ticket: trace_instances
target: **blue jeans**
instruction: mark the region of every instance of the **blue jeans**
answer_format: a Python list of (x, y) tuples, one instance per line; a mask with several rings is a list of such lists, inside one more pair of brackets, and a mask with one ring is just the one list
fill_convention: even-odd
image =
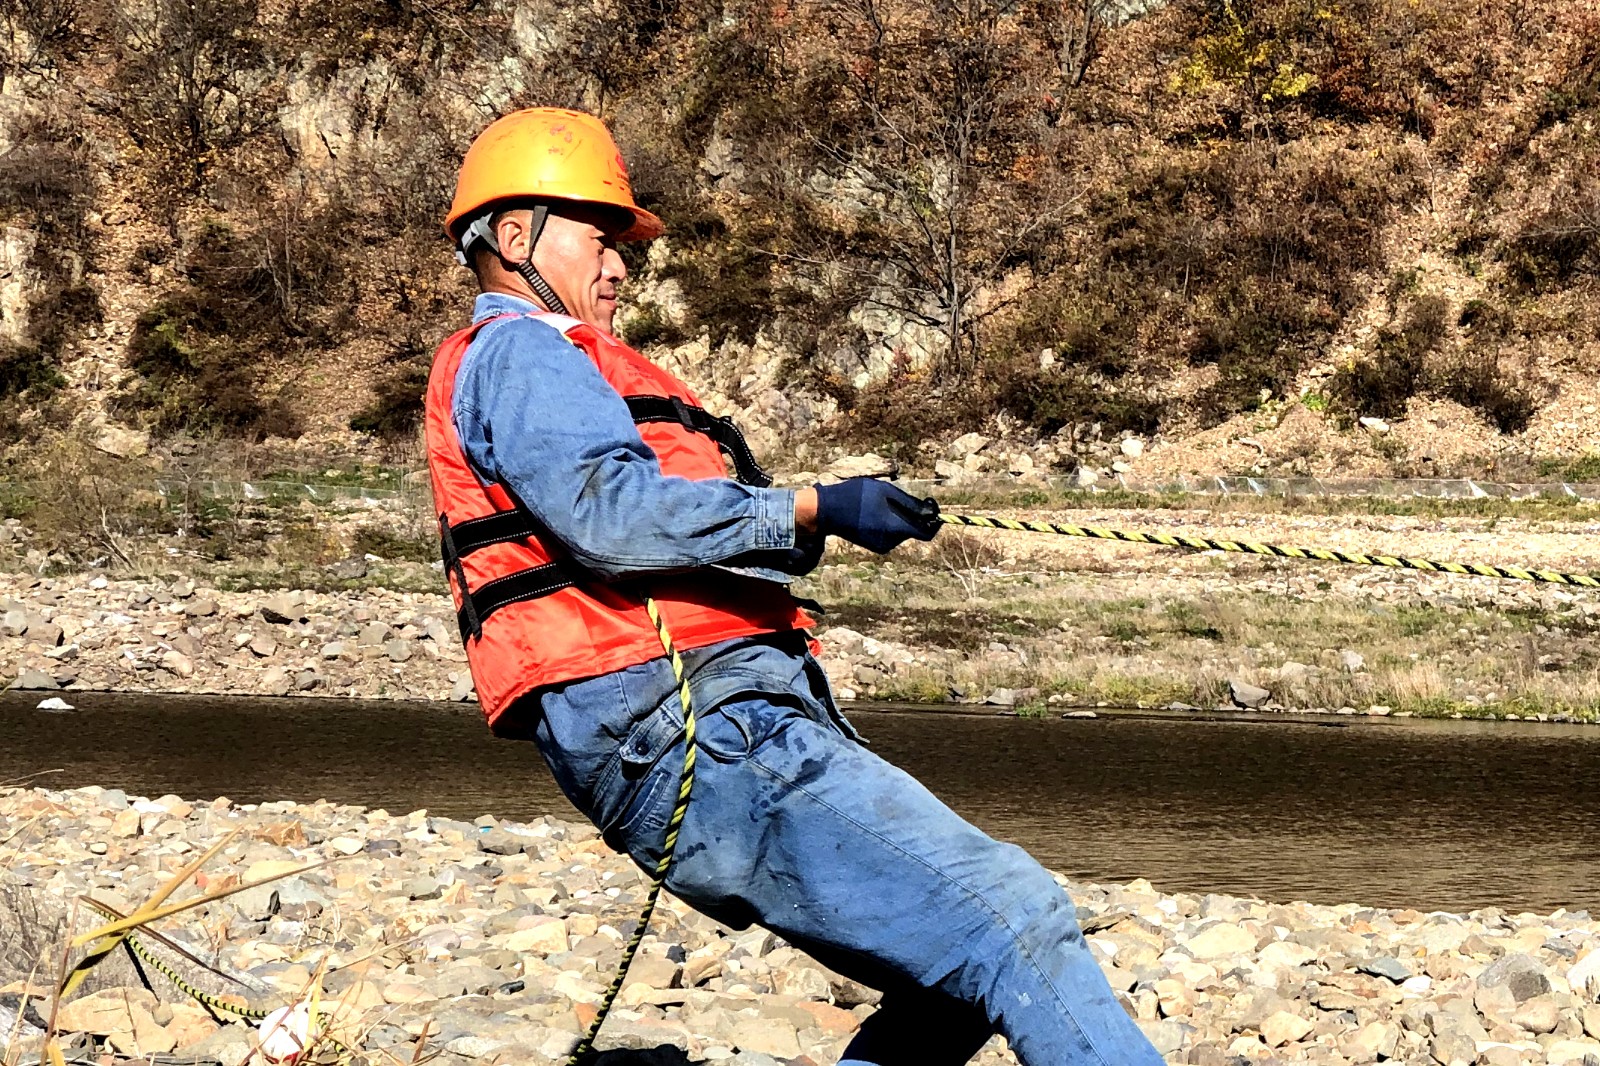
[[(698, 775), (666, 887), (697, 909), (734, 928), (758, 922), (841, 974), (885, 992), (880, 1009), (864, 1023), (839, 1066), (953, 1066), (968, 1062), (994, 1032), (1002, 1033), (1025, 1066), (1155, 1066), (1163, 1061), (1119, 1004), (1085, 944), (1069, 897), (1034, 859), (1015, 846), (998, 843), (957, 816), (913, 778), (868, 751), (833, 707), (823, 688), (794, 685), (781, 693), (746, 691), (698, 714)], [(610, 842), (649, 871), (657, 863), (683, 765), (682, 715), (673, 697), (636, 721), (596, 774), (574, 774), (562, 751), (538, 739), (559, 780), (592, 779), (592, 793), (573, 797)]]

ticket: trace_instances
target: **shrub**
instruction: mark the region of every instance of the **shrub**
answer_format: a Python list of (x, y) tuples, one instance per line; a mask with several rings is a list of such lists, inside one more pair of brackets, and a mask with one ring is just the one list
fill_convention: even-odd
[(1532, 388), (1503, 368), (1496, 353), (1479, 349), (1469, 351), (1438, 369), (1435, 374), (1431, 391), (1480, 412), (1503, 433), (1519, 432), (1525, 429), (1538, 408), (1538, 400)]
[(1491, 301), (1475, 298), (1467, 301), (1463, 306), (1458, 318), (1458, 326), (1478, 338), (1498, 338), (1504, 336), (1513, 326), (1513, 318), (1509, 311)]
[(202, 310), (173, 300), (146, 310), (137, 320), (129, 345), (130, 366), (140, 377), (113, 405), (122, 415), (142, 418), (156, 432), (217, 431), (226, 435), (258, 439), (270, 435), (297, 437), (302, 430), (298, 417), (282, 396), (263, 396), (264, 364), (257, 349), (211, 332)]
[(128, 349), (129, 364), (138, 376), (116, 403), (124, 417), (145, 419), (158, 432), (213, 431), (237, 437), (298, 436), (303, 430), (289, 393), (268, 388), (269, 371), (306, 353), (324, 350), (339, 342), (353, 324), (354, 292), (346, 265), (351, 216), (342, 201), (316, 202), (297, 184), (274, 198), (253, 197), (251, 189), (232, 190), (247, 205), (234, 214), (235, 224), (209, 219), (191, 238), (179, 264), (181, 281), (138, 318)]
[(351, 430), (392, 438), (404, 437), (415, 432), (422, 415), (432, 356), (417, 338), (410, 338), (395, 349), (390, 361), (391, 365), (374, 388), (374, 400), (349, 420)]
[(66, 383), (58, 368), (63, 354), (84, 326), (101, 321), (102, 311), (98, 293), (83, 277), (84, 220), (96, 189), (82, 145), (82, 132), (65, 111), (43, 109), (20, 116), (14, 129), (14, 145), (0, 156), (0, 218), (16, 217), (36, 235), (35, 245), (26, 267), (39, 278), (27, 298), (25, 334), (0, 343), (0, 436), (13, 437), (21, 430), (19, 402), (36, 403)]
[[(661, 276), (679, 279), (689, 310), (686, 325), (688, 333), (707, 332), (714, 347), (731, 338), (749, 344), (760, 329), (773, 321), (778, 297), (774, 294), (772, 272), (773, 259), (744, 240), (731, 240), (724, 237), (701, 240), (688, 252), (675, 258)], [(668, 327), (664, 332), (669, 336), (673, 331)]]
[(1118, 309), (1102, 317), (1095, 341), (1124, 359), (1137, 352), (1139, 364), (1157, 371), (1177, 360), (1218, 367), (1217, 380), (1186, 413), (1206, 426), (1257, 406), (1263, 393), (1280, 394), (1290, 387), (1306, 353), (1326, 345), (1339, 321), (1360, 299), (1358, 273), (1377, 265), (1379, 226), (1392, 207), (1416, 195), (1413, 160), (1402, 152), (1359, 167), (1343, 154), (1300, 150), (1286, 157), (1256, 147), (1226, 146), (1204, 153), (1164, 152), (1161, 162), (1134, 171), (1098, 196), (1089, 211), (1097, 231), (1098, 264), (1081, 275), (1077, 304)]
[(132, 563), (134, 538), (146, 531), (170, 532), (173, 523), (164, 501), (151, 487), (154, 470), (150, 460), (114, 458), (95, 447), (89, 428), (80, 426), (60, 435), (53, 434), (22, 454), (15, 475), (30, 486), (30, 495), (21, 505), (19, 515), (38, 536), (46, 552), (59, 553), (78, 563), (109, 556), (124, 564)]
[(851, 443), (896, 454), (926, 441), (976, 428), (989, 412), (982, 395), (970, 387), (951, 391), (932, 388), (926, 378), (901, 367), (896, 370), (887, 381), (853, 393), (854, 402), (839, 419), (837, 429), (841, 438)]
[(64, 62), (75, 59), (92, 38), (83, 25), (86, 4), (80, 0), (0, 0), (0, 30), (7, 44), (5, 60), (0, 60), (0, 72), (42, 75), (58, 71)]
[[(1502, 253), (1513, 288), (1526, 292), (1542, 292), (1567, 284), (1577, 273), (1600, 274), (1600, 181), (1586, 167), (1557, 186), (1552, 193), (1550, 207), (1526, 222), (1508, 242)], [(1600, 152), (1596, 152), (1590, 164), (1600, 163)]]
[(619, 322), (619, 336), (637, 350), (655, 344), (671, 345), (686, 339), (683, 332), (654, 304), (645, 303), (634, 306), (624, 320)]
[(36, 399), (53, 391), (66, 383), (54, 359), (37, 347), (9, 342), (0, 342), (0, 398), (23, 397), (29, 399)]
[(1426, 382), (1426, 358), (1437, 348), (1445, 333), (1447, 305), (1440, 297), (1425, 297), (1415, 301), (1399, 327), (1392, 325), (1380, 331), (1375, 351), (1337, 372), (1330, 383), (1330, 391), (1338, 404), (1348, 415), (1396, 418), (1403, 416), (1407, 402), (1421, 390)]
[(1426, 135), (1432, 128), (1417, 105), (1422, 85), (1439, 86), (1443, 81), (1424, 41), (1435, 27), (1447, 22), (1445, 4), (1419, 5), (1373, 0), (1347, 0), (1338, 4), (1312, 5), (1290, 0), (1178, 0), (1174, 3), (1188, 51), (1173, 80), (1177, 89), (1194, 94), (1220, 89), (1218, 104), (1248, 117), (1283, 124), (1293, 112), (1325, 118), (1399, 122)]
[(1217, 381), (1201, 395), (1198, 405), (1204, 422), (1219, 422), (1231, 414), (1257, 407), (1265, 395), (1281, 394), (1290, 386), (1299, 369), (1299, 354), (1290, 344), (1292, 317), (1280, 318), (1263, 312), (1248, 301), (1243, 308), (1200, 322), (1188, 354), (1192, 362), (1216, 362), (1219, 372)]
[[(267, 74), (270, 60), (260, 32), (256, 0), (153, 0), (147, 4), (117, 6), (108, 42), (117, 56), (102, 108), (119, 119), (128, 137), (153, 161), (157, 179), (181, 189), (195, 189), (208, 177), (219, 155), (276, 126), (281, 85)], [(158, 210), (175, 211), (179, 198), (164, 197), (152, 205)]]
[(363, 525), (354, 531), (350, 550), (352, 554), (361, 555), (371, 554), (388, 561), (408, 561), (430, 563), (439, 557), (439, 543), (436, 529), (429, 527), (419, 535), (406, 531), (399, 531), (375, 525)]
[(1068, 365), (1040, 368), (1035, 358), (1019, 357), (990, 371), (989, 390), (993, 405), (1043, 432), (1052, 433), (1065, 427), (1099, 423), (1107, 434), (1130, 432), (1145, 436), (1153, 432), (1160, 421), (1162, 406), (1139, 390), (1099, 380), (1079, 367)]
[(37, 226), (47, 227), (50, 237), (74, 236), (81, 228), (82, 216), (96, 191), (91, 172), (73, 139), (52, 122), (36, 119), (26, 123), (14, 138), (13, 148), (0, 154), (0, 211), (8, 215), (27, 212)]

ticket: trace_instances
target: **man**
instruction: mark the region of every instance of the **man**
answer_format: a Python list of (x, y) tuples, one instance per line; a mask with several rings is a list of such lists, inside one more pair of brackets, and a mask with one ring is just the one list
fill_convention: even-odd
[[(759, 922), (837, 971), (884, 991), (883, 1002), (850, 1045), (842, 1064), (964, 1064), (998, 1031), (1028, 1066), (1148, 1066), (1162, 1061), (1121, 1008), (1085, 947), (1067, 894), (1022, 850), (995, 842), (957, 817), (912, 778), (868, 752), (837, 709), (806, 639), (810, 622), (784, 583), (814, 566), (830, 533), (880, 553), (938, 530), (937, 508), (872, 478), (795, 490), (771, 488), (730, 425), (703, 412), (688, 388), (610, 335), (625, 269), (616, 244), (661, 235), (661, 221), (634, 203), (623, 162), (603, 124), (584, 113), (536, 108), (499, 119), (480, 135), (465, 158), (446, 229), (481, 282), (472, 326), (446, 340), (437, 354), (427, 396), (428, 449), (446, 562), (479, 699), (497, 734), (534, 740), (568, 798), (646, 870), (659, 861), (684, 759), (684, 720), (674, 673), (642, 604), (650, 596), (681, 653), (699, 723), (697, 776), (666, 885), (676, 896), (732, 927)], [(722, 453), (732, 456), (742, 480), (728, 479)]]

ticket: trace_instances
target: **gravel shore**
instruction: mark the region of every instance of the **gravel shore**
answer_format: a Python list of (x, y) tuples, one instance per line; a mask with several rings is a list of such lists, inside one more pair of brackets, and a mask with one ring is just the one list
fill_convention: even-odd
[[(1600, 594), (1510, 581), (1166, 550), (1035, 535), (950, 531), (929, 547), (911, 545), (887, 559), (837, 551), (800, 588), (833, 609), (818, 628), (825, 666), (840, 696), (1017, 707), (1227, 705), (1264, 709), (1599, 720)], [(43, 691), (124, 691), (471, 700), (473, 688), (442, 577), (425, 563), (384, 564), (375, 577), (358, 558), (329, 566), (319, 590), (288, 588), (237, 591), (224, 574), (179, 577), (120, 576), (90, 571), (46, 576), (0, 572), (0, 671), (18, 688)], [(1019, 516), (1209, 536), (1239, 535), (1242, 526), (1263, 539), (1351, 548), (1395, 548), (1441, 557), (1589, 568), (1594, 531), (1588, 523), (1356, 516), (1197, 515), (1184, 512), (1018, 512)]]
[[(332, 1035), (368, 1062), (412, 1062), (418, 1053), (443, 1064), (559, 1063), (589, 1020), (631, 928), (647, 882), (635, 867), (606, 848), (591, 828), (547, 819), (523, 825), (483, 817), (473, 823), (328, 804), (192, 804), (172, 795), (148, 801), (95, 787), (63, 792), (13, 788), (0, 793), (0, 1032), (14, 1035), (12, 1051), (36, 1055), (48, 1003), (22, 1004), (59, 960), (58, 926), (75, 898), (92, 896), (126, 912), (230, 829), (242, 831), (175, 899), (234, 886), (327, 859), (331, 864), (160, 921), (155, 929), (234, 980), (212, 975), (145, 939), (194, 983), (252, 1006), (274, 1008), (299, 999), (319, 976)], [(1586, 1064), (1600, 1063), (1600, 924), (1584, 913), (1506, 914), (1492, 908), (1464, 915), (1166, 894), (1139, 880), (1127, 885), (1071, 885), (1091, 949), (1128, 1009), (1172, 1063), (1231, 1063)], [(833, 1062), (876, 1000), (875, 993), (829, 972), (761, 929), (728, 930), (667, 898), (600, 1044), (636, 1052), (615, 1062), (820, 1066)], [(244, 1023), (220, 1025), (157, 973), (143, 989), (130, 963), (117, 955), (101, 967), (85, 995), (62, 1005), (56, 1024), (87, 1061), (105, 1052), (151, 1061), (239, 1064), (252, 1059), (253, 1029)], [(976, 1060), (988, 1065), (1014, 1061), (997, 1039)], [(67, 921), (81, 933), (93, 918), (81, 905)]]

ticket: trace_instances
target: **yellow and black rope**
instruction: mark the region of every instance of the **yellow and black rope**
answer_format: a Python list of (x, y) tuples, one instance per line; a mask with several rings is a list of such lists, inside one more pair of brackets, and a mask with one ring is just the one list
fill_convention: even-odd
[(677, 680), (684, 719), (685, 753), (677, 799), (667, 824), (662, 855), (656, 865), (636, 929), (624, 950), (615, 977), (603, 996), (595, 1018), (568, 1060), (568, 1066), (574, 1066), (592, 1050), (594, 1042), (623, 985), (630, 966), (643, 940), (673, 860), (680, 829), (685, 816), (693, 787), (696, 756), (696, 722), (688, 679), (681, 659), (654, 600), (647, 597), (646, 608)]
[(940, 514), (940, 520), (948, 525), (1054, 534), (1065, 536), (1180, 548), (1195, 551), (1217, 551), (1272, 557), (1327, 561), (1358, 565), (1477, 576), (1592, 588), (1600, 587), (1600, 576), (1566, 573), (1550, 570), (1498, 566), (1486, 564), (1445, 562), (1418, 558), (1206, 538), (1185, 535), (1121, 530), (1094, 526), (1084, 526), (956, 514)]
[[(268, 1016), (269, 1010), (238, 1006), (222, 997), (209, 993), (187, 981), (176, 969), (149, 949), (143, 942), (133, 935), (127, 935), (123, 941), (141, 961), (166, 978), (184, 994), (212, 1010), (243, 1019), (258, 1021)], [(109, 918), (117, 919), (124, 917), (117, 910), (86, 896), (82, 901), (88, 906)]]
[[(636, 929), (625, 948), (615, 977), (604, 994), (594, 1020), (568, 1060), (575, 1065), (592, 1050), (593, 1044), (621, 989), (632, 962), (646, 934), (671, 865), (693, 787), (696, 756), (696, 721), (688, 679), (681, 659), (655, 601), (647, 598), (645, 606), (676, 678), (684, 719), (685, 753), (677, 798), (666, 828), (662, 855), (655, 867)], [(125, 944), (139, 960), (172, 982), (182, 993), (212, 1010), (246, 1020), (259, 1021), (269, 1016), (269, 1010), (240, 1006), (194, 985), (129, 932), (79, 963), (79, 969), (88, 970), (101, 961), (117, 943)], [(114, 908), (88, 897), (83, 902), (110, 919), (126, 918)], [(325, 1037), (336, 1049), (343, 1050), (343, 1046)]]
[[(156, 955), (136, 937), (130, 935), (122, 941), (142, 962), (164, 976), (186, 995), (210, 1010), (244, 1020), (259, 1022), (267, 1018), (271, 1012), (265, 1009), (241, 1006), (230, 1002), (224, 998), (204, 991), (186, 980), (176, 969)], [(347, 1056), (352, 1052), (347, 1045), (323, 1032), (314, 1037), (308, 1049), (316, 1044), (325, 1044), (337, 1054)], [(97, 905), (91, 899), (90, 904), (105, 913), (107, 909)]]

